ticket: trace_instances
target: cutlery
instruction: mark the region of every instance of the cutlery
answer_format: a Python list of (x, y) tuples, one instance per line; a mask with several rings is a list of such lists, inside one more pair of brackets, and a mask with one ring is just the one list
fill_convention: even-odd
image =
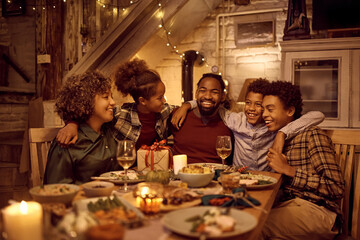
[(237, 199), (241, 199), (247, 203), (252, 207), (255, 209), (256, 209), (265, 213), (266, 214), (269, 212), (263, 208), (259, 207), (255, 205), (250, 201), (246, 198), (249, 196), (250, 196), (247, 191), (246, 187), (242, 187), (244, 188), (244, 192), (238, 192), (234, 194), (233, 195), (235, 201), (236, 203)]

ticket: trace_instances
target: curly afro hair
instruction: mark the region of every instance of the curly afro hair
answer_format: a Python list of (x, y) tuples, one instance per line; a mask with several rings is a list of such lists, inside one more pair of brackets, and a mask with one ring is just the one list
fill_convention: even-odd
[(294, 119), (297, 119), (301, 117), (303, 104), (302, 97), (299, 86), (293, 85), (292, 83), (284, 81), (274, 81), (276, 82), (271, 82), (265, 90), (264, 92), (266, 96), (267, 95), (277, 96), (280, 100), (284, 106), (285, 109), (290, 109), (288, 108), (293, 107), (295, 108)]
[(140, 96), (148, 100), (156, 93), (156, 86), (161, 80), (159, 75), (156, 71), (149, 69), (145, 61), (144, 60), (134, 59), (134, 60), (126, 62), (122, 64), (117, 67), (114, 73), (115, 84), (118, 90), (126, 97), (129, 93), (137, 104)]
[(96, 95), (100, 95), (111, 91), (112, 83), (111, 79), (104, 77), (99, 71), (94, 71), (69, 77), (60, 90), (57, 97), (55, 105), (55, 110), (59, 115), (65, 122), (74, 121), (81, 123), (87, 121), (93, 113), (94, 109), (94, 100)]
[(249, 92), (259, 93), (264, 95), (265, 94), (264, 90), (267, 89), (270, 83), (268, 80), (260, 78), (257, 79), (251, 83), (249, 85), (247, 89), (246, 96), (250, 93)]

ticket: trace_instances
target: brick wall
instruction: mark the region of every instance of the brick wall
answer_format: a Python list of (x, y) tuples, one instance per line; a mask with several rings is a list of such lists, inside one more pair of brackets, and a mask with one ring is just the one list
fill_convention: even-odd
[[(245, 79), (262, 77), (271, 80), (280, 80), (281, 55), (279, 46), (277, 42), (282, 40), (283, 32), (287, 13), (281, 12), (271, 14), (275, 21), (275, 44), (271, 46), (244, 48), (237, 48), (235, 44), (235, 38), (234, 21), (242, 18), (245, 22), (247, 18), (260, 20), (265, 15), (260, 13), (250, 17), (246, 16), (242, 17), (227, 17), (225, 23), (225, 72), (222, 72), (223, 77), (229, 81), (229, 87), (230, 97), (236, 100), (240, 92)], [(220, 71), (222, 71), (222, 66), (218, 62), (216, 55), (216, 16), (220, 13), (225, 12), (221, 5), (215, 11), (211, 12), (208, 16), (199, 26), (177, 45), (177, 49), (181, 52), (192, 50), (200, 51), (205, 56), (208, 66), (194, 67), (194, 93), (196, 89), (196, 83), (203, 73), (207, 72), (211, 72), (211, 66), (215, 65), (220, 66)], [(156, 68), (166, 85), (166, 94), (168, 102), (172, 104), (181, 104), (181, 94), (179, 90), (181, 87), (181, 58), (176, 54), (169, 54)], [(272, 0), (266, 1), (254, 0), (247, 6), (242, 6), (238, 7), (233, 5), (229, 8), (231, 12), (240, 12), (281, 8), (287, 9), (288, 0)]]

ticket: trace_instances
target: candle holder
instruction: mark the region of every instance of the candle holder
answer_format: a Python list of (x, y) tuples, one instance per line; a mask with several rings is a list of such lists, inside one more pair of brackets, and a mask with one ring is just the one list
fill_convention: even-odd
[(134, 191), (134, 195), (136, 198), (136, 202), (141, 211), (149, 215), (158, 213), (160, 210), (160, 205), (162, 204), (163, 198), (163, 185), (159, 183), (149, 182), (145, 182), (143, 183), (139, 183)]

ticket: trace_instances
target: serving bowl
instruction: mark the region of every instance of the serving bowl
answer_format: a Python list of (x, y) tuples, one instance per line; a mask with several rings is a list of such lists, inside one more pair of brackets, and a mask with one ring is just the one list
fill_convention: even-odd
[(114, 188), (114, 183), (110, 182), (102, 181), (91, 181), (93, 182), (88, 182), (82, 185), (84, 191), (87, 197), (92, 197), (109, 196), (112, 192)]
[(35, 201), (42, 203), (52, 203), (54, 202), (59, 203), (70, 204), (73, 199), (77, 193), (80, 189), (80, 187), (76, 185), (72, 184), (48, 184), (46, 185), (33, 187), (29, 191), (30, 194)]
[(215, 173), (214, 172), (206, 173), (186, 173), (179, 171), (178, 174), (179, 177), (182, 182), (186, 182), (187, 183), (189, 187), (202, 187), (206, 186), (211, 182), (213, 178)]

